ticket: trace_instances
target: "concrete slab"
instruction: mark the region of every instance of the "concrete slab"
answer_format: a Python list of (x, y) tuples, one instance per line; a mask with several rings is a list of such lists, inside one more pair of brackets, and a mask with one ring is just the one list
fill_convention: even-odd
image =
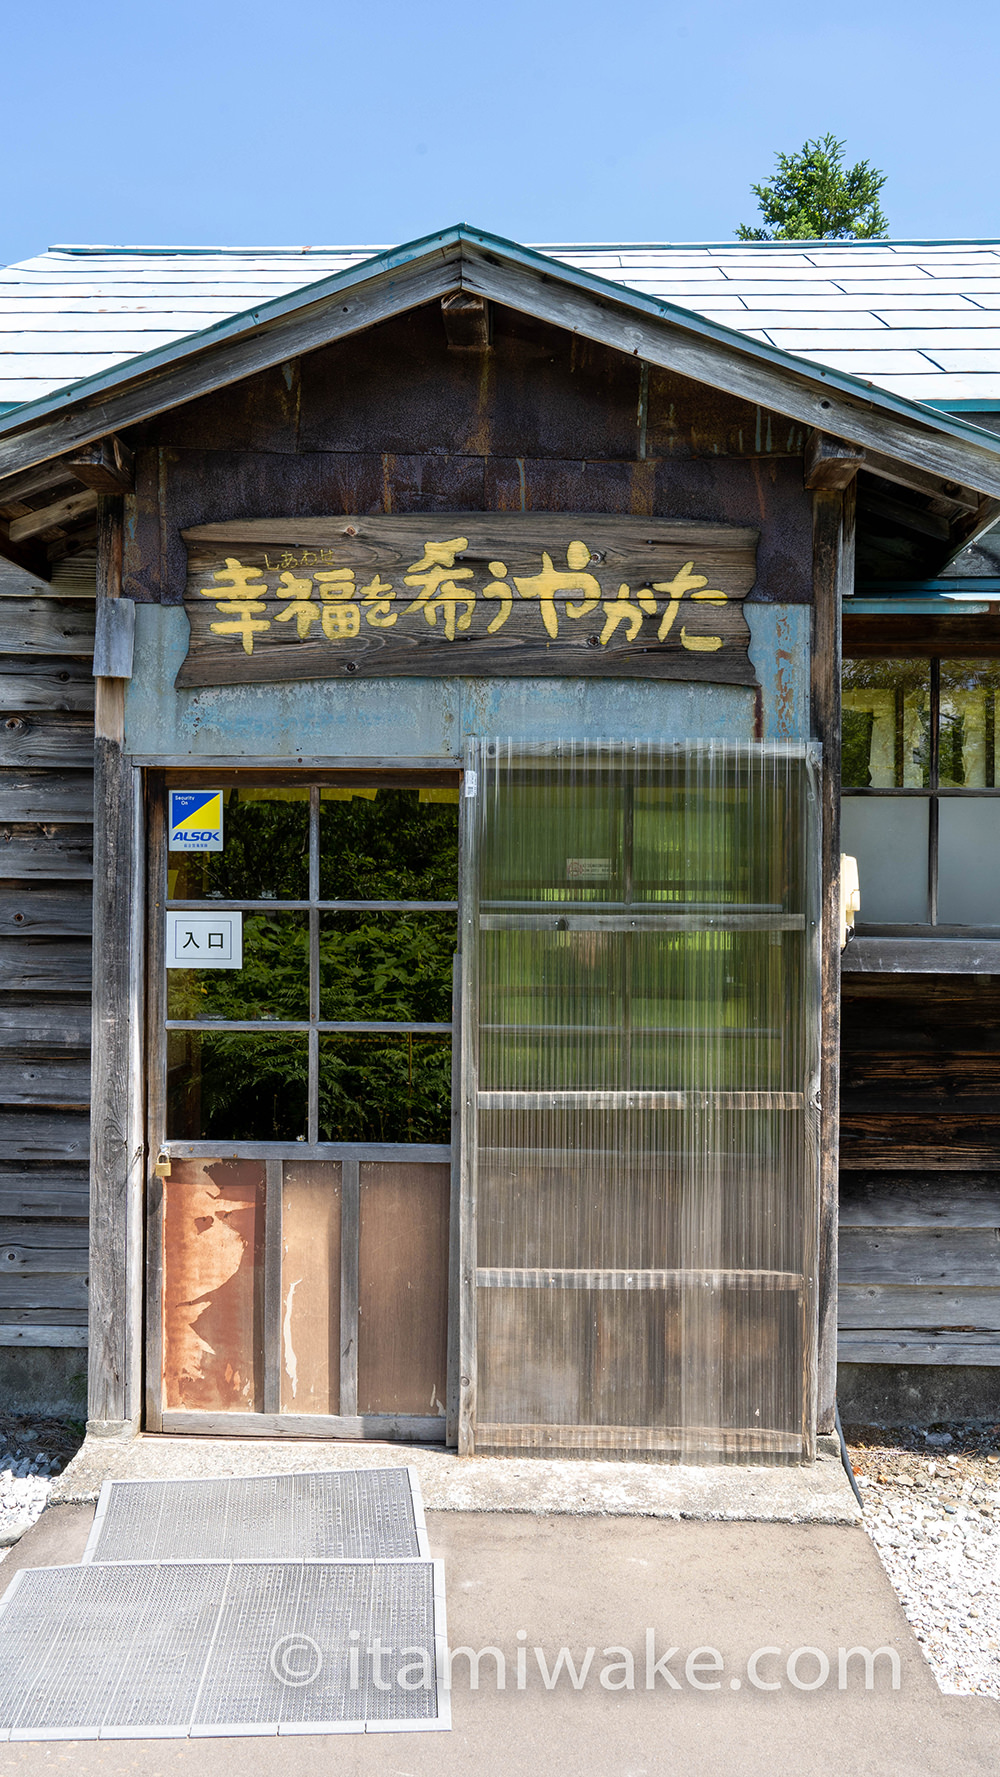
[[(781, 1770), (802, 1777), (994, 1777), (1000, 1757), (1000, 1704), (940, 1695), (868, 1538), (854, 1526), (699, 1522), (631, 1518), (447, 1511), (427, 1514), (432, 1550), (446, 1560), (450, 1647), (498, 1648), (505, 1658), (505, 1689), (497, 1688), (495, 1657), (482, 1658), (478, 1691), (470, 1687), (468, 1657), (454, 1658), (453, 1730), (446, 1735), (392, 1734), (330, 1740), (257, 1739), (252, 1746), (256, 1777), (312, 1777), (321, 1758), (347, 1777), (506, 1777), (543, 1771), (546, 1777), (768, 1777)], [(92, 1777), (245, 1777), (247, 1741), (9, 1744), (2, 1750), (6, 1777), (50, 1777), (56, 1767)], [(83, 1543), (91, 1508), (52, 1508), (19, 1547), (20, 1558), (75, 1559)], [(880, 1655), (869, 1690), (861, 1660), (849, 1661), (846, 1688), (837, 1686), (840, 1648), (891, 1648), (898, 1658), (898, 1688), (893, 1688), (889, 1657)], [(563, 1669), (548, 1688), (561, 1647), (570, 1650), (580, 1689)], [(651, 1630), (655, 1663), (675, 1649), (647, 1689), (646, 1648)], [(810, 1685), (823, 1666), (814, 1651), (831, 1661), (831, 1676), (815, 1689), (798, 1689), (790, 1676)], [(628, 1678), (626, 1651), (633, 1657), (635, 1688), (608, 1688)], [(523, 1689), (518, 1680), (518, 1649), (523, 1649)]]
[(465, 1460), (442, 1448), (375, 1443), (151, 1436), (120, 1439), (91, 1435), (52, 1487), (52, 1503), (95, 1502), (104, 1479), (208, 1477), (412, 1464), (417, 1470), (427, 1510), (656, 1517), (670, 1519), (735, 1520), (782, 1523), (856, 1524), (859, 1510), (842, 1465), (836, 1441), (824, 1439), (816, 1463), (806, 1466), (743, 1467), (723, 1466), (699, 1468), (659, 1463), (481, 1457)]

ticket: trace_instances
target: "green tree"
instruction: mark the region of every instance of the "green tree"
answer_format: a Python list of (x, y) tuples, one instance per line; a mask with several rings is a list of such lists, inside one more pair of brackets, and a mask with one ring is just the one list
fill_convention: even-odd
[(864, 160), (847, 169), (843, 163), (844, 144), (828, 132), (824, 137), (806, 141), (799, 153), (776, 155), (777, 169), (770, 182), (753, 185), (765, 226), (753, 228), (742, 224), (737, 231), (739, 240), (868, 239), (885, 236), (889, 225), (878, 198), (887, 177)]

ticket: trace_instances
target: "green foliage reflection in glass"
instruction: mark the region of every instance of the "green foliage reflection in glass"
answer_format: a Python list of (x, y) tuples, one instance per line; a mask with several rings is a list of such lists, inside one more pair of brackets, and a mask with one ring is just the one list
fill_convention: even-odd
[(304, 1139), (307, 1132), (308, 1040), (304, 1035), (279, 1032), (252, 1034), (206, 1030), (168, 1032), (167, 1134), (172, 1139), (243, 1141)]
[(308, 895), (309, 792), (307, 788), (267, 788), (224, 790), (224, 849), (218, 853), (169, 853), (169, 894), (172, 899), (275, 900), (304, 900)]
[(334, 1141), (411, 1142), (450, 1142), (451, 1040), (404, 1035), (352, 1035), (320, 1036), (319, 1107), (320, 1139)]
[(321, 793), (320, 848), (320, 897), (327, 900), (455, 900), (457, 896), (458, 860), (458, 791), (452, 790), (381, 789), (356, 791), (325, 788)]
[(842, 783), (851, 788), (927, 788), (930, 780), (930, 669), (928, 660), (851, 659), (844, 662), (842, 704)]
[[(458, 790), (325, 788), (321, 791), (320, 897), (347, 900), (457, 899)], [(457, 921), (455, 913), (359, 911), (321, 914), (319, 938), (320, 996), (314, 1015), (331, 1022), (449, 1023)], [(289, 1033), (205, 1033), (170, 1033), (169, 1129), (174, 1138), (295, 1139), (304, 1133), (308, 1080), (307, 1041)], [(321, 1140), (447, 1142), (450, 1138), (451, 1041), (368, 1034), (321, 1038), (318, 1130)], [(305, 899), (308, 895), (308, 788), (253, 788), (225, 793), (225, 850), (220, 854), (169, 855), (169, 892), (172, 899)], [(303, 1020), (309, 1017), (309, 916), (276, 909), (245, 914), (243, 970), (168, 971), (168, 1018), (203, 1020)]]

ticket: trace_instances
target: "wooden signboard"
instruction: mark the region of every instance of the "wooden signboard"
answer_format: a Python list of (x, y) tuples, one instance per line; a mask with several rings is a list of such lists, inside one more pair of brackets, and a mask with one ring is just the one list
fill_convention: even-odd
[(248, 520), (202, 526), (182, 532), (189, 553), (185, 606), (191, 625), (189, 649), (176, 681), (179, 687), (355, 676), (499, 676), (632, 677), (756, 684), (742, 602), (755, 582), (757, 531), (594, 514), (451, 514), (396, 517)]

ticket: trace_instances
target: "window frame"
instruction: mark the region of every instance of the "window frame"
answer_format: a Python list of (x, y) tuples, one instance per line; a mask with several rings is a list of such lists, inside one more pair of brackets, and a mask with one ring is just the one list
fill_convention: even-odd
[[(844, 639), (841, 677), (850, 662), (859, 661), (895, 663), (904, 660), (927, 661), (929, 680), (929, 753), (927, 786), (850, 786), (841, 781), (840, 798), (909, 798), (928, 803), (926, 899), (927, 919), (922, 922), (857, 922), (858, 935), (901, 935), (933, 932), (940, 936), (998, 932), (1000, 919), (995, 926), (940, 925), (938, 917), (940, 805), (941, 799), (987, 800), (1000, 797), (1000, 784), (969, 787), (940, 785), (941, 661), (954, 660), (988, 662), (996, 659), (996, 650), (986, 652), (972, 644), (964, 650), (959, 638), (950, 637), (932, 649), (925, 645), (908, 645), (901, 638), (900, 643), (879, 648), (869, 643), (853, 647), (848, 639)], [(996, 757), (994, 752), (993, 774), (996, 779)]]
[[(382, 788), (461, 787), (462, 773), (454, 764), (431, 770), (424, 764), (408, 769), (405, 759), (392, 769), (292, 770), (284, 772), (248, 767), (223, 771), (202, 769), (147, 771), (147, 985), (148, 1123), (150, 1144), (156, 1151), (181, 1158), (324, 1159), (441, 1161), (450, 1158), (453, 1143), (328, 1142), (318, 1139), (319, 1038), (326, 1033), (445, 1037), (451, 1039), (453, 1107), (458, 1056), (456, 996), (453, 984), (451, 1021), (436, 1023), (409, 1021), (339, 1021), (320, 1018), (320, 917), (331, 912), (437, 911), (455, 916), (456, 960), (460, 947), (462, 851), (459, 821), (458, 893), (454, 901), (322, 900), (319, 891), (321, 789), (357, 785)], [(309, 893), (305, 900), (169, 899), (168, 890), (167, 790), (172, 787), (237, 788), (293, 788), (309, 790)], [(167, 977), (165, 951), (166, 908), (175, 911), (305, 912), (309, 921), (309, 1017), (305, 1019), (167, 1019)], [(305, 1138), (273, 1141), (175, 1138), (167, 1134), (167, 1037), (172, 1030), (203, 1030), (306, 1035), (308, 1045), (307, 1125)]]

